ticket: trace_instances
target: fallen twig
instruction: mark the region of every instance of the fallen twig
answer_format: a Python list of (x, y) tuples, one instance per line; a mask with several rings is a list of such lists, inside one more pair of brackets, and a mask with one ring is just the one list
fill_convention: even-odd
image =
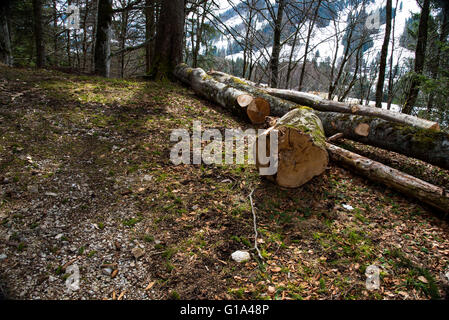
[(257, 245), (257, 241), (258, 235), (257, 229), (256, 216), (254, 207), (253, 202), (252, 195), (255, 190), (254, 188), (249, 195), (250, 201), (253, 217), (253, 223), (255, 235), (254, 244), (254, 249), (257, 251), (259, 258), (263, 260), (263, 258)]

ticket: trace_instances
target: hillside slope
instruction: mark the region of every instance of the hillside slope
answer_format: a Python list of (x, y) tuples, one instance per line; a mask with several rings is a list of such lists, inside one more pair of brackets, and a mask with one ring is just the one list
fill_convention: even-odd
[[(55, 72), (0, 67), (0, 281), (9, 298), (33, 299), (175, 299), (426, 299), (446, 296), (447, 280), (444, 275), (449, 266), (449, 224), (424, 206), (331, 164), (327, 172), (299, 189), (283, 190), (261, 179), (252, 165), (172, 165), (169, 160), (171, 130), (178, 128), (192, 129), (192, 120), (201, 120), (204, 127), (235, 128), (246, 126), (218, 107), (196, 98), (192, 92), (176, 84), (72, 76)], [(412, 160), (371, 149), (364, 151), (393, 162), (439, 184), (447, 183), (448, 173)], [(368, 291), (365, 286), (365, 270), (370, 264), (381, 267), (381, 290)], [(259, 261), (253, 250), (254, 233), (249, 194), (253, 189), (259, 234), (258, 243), (265, 261)], [(70, 292), (65, 287), (69, 265), (78, 265), (81, 277), (79, 290)], [(241, 265), (231, 259), (231, 253), (242, 249), (251, 251), (253, 259)]]

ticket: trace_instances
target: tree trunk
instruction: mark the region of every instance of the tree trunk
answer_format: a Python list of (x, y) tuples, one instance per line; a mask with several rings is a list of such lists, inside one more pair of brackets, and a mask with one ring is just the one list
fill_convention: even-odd
[(376, 89), (376, 108), (382, 108), (382, 104), (384, 88), (386, 67), (387, 60), (388, 48), (390, 40), (391, 27), (392, 23), (392, 0), (387, 0), (386, 11), (386, 28), (383, 45), (382, 44), (379, 70), (378, 81)]
[(441, 188), (414, 177), (375, 161), (369, 159), (331, 144), (327, 143), (327, 149), (332, 160), (370, 179), (384, 184), (407, 195), (414, 197), (435, 208), (447, 213), (449, 212), (449, 196), (445, 190)]
[(324, 99), (314, 95), (296, 91), (268, 88), (264, 88), (265, 92), (283, 99), (289, 100), (298, 104), (305, 105), (319, 111), (324, 111), (344, 113), (359, 115), (377, 117), (386, 120), (405, 124), (425, 129), (433, 129), (439, 132), (440, 128), (438, 123), (424, 119), (392, 111), (379, 109), (360, 105), (351, 105)]
[(159, 80), (167, 78), (172, 78), (173, 72), (178, 64), (182, 62), (184, 27), (185, 11), (184, 0), (172, 0), (168, 1), (163, 1), (157, 29), (156, 44), (156, 50), (151, 75), (154, 79)]
[(110, 56), (111, 52), (110, 45), (112, 18), (113, 13), (112, 6), (112, 0), (99, 0), (98, 4), (97, 19), (96, 35), (95, 52), (95, 74), (105, 77), (109, 77), (110, 73)]
[(9, 66), (13, 66), (13, 60), (11, 47), (10, 34), (8, 20), (9, 0), (5, 0), (0, 5), (0, 62)]
[(281, 48), (280, 39), (281, 41), (282, 24), (285, 5), (285, 0), (278, 0), (278, 9), (276, 18), (275, 23), (274, 32), (273, 45), (270, 63), (271, 75), (271, 87), (276, 88), (278, 87), (279, 67), (279, 61)]
[(322, 0), (319, 0), (314, 13), (313, 19), (310, 21), (309, 28), (306, 41), (305, 50), (301, 72), (300, 77), (298, 89), (298, 91), (301, 91), (303, 87), (303, 83), (304, 79), (306, 66), (307, 62), (307, 57), (309, 48), (310, 40), (314, 26), (316, 22), (321, 4)]
[[(221, 81), (227, 85), (248, 92), (256, 98), (262, 98), (269, 102), (272, 116), (282, 116), (301, 105), (311, 105), (313, 109), (318, 106), (327, 107), (327, 111), (331, 110), (330, 107), (337, 107), (342, 108), (346, 106), (348, 113), (342, 113), (314, 111), (322, 122), (326, 135), (330, 136), (340, 132), (344, 133), (346, 138), (357, 141), (419, 159), (449, 170), (449, 135), (443, 132), (413, 127), (408, 123), (421, 123), (425, 120), (414, 117), (401, 115), (391, 118), (397, 121), (392, 122), (372, 117), (350, 115), (348, 111), (376, 115), (399, 114), (392, 112), (388, 113), (387, 110), (358, 106), (351, 106), (331, 101), (326, 105), (327, 101), (306, 93), (294, 92), (296, 96), (304, 100), (295, 100), (295, 103), (281, 98), (271, 97), (266, 93), (279, 92), (293, 92), (288, 90), (255, 88), (254, 83), (219, 72), (210, 73), (217, 81)], [(406, 125), (397, 122), (398, 118), (402, 121), (408, 121)]]
[(316, 112), (321, 120), (327, 136), (333, 135), (337, 133), (343, 133), (345, 138), (360, 142), (422, 160), (449, 170), (449, 134), (426, 129), (416, 128), (371, 117), (358, 116), (338, 113), (326, 112)]
[(36, 49), (36, 64), (39, 69), (45, 66), (45, 51), (43, 38), (42, 25), (42, 0), (32, 0), (33, 8), (33, 14), (34, 34)]
[[(155, 36), (156, 16), (155, 9), (155, 4), (154, 0), (145, 0), (145, 17), (146, 21), (145, 30), (145, 36), (147, 42)], [(153, 60), (154, 52), (154, 41), (150, 41), (145, 47), (145, 70), (147, 74), (151, 71), (151, 65)]]
[(247, 101), (253, 98), (252, 96), (246, 99), (241, 96), (248, 96), (247, 93), (230, 87), (213, 79), (213, 78), (207, 75), (205, 71), (200, 68), (193, 69), (184, 64), (179, 64), (174, 71), (174, 76), (182, 82), (189, 86), (191, 86), (195, 93), (203, 97), (212, 102), (216, 103), (237, 115), (240, 116), (246, 115), (245, 109), (248, 105)]
[[(437, 45), (437, 51), (434, 60), (431, 64), (431, 78), (436, 80), (438, 77), (441, 65), (441, 57), (443, 48), (447, 45), (447, 41), (449, 34), (449, 2), (442, 2), (442, 17), (441, 30), (439, 38), (439, 42)], [(427, 111), (428, 115), (431, 115), (433, 108), (435, 97), (435, 92), (430, 92), (427, 107)]]
[[(287, 114), (280, 120), (274, 129), (279, 130), (278, 159), (278, 169), (276, 174), (268, 177), (276, 182), (281, 186), (288, 187), (298, 187), (324, 171), (328, 163), (328, 156), (325, 147), (325, 137), (319, 118), (308, 108), (298, 108)], [(234, 88), (216, 80), (200, 68), (193, 69), (184, 64), (176, 67), (174, 74), (177, 78), (186, 84), (190, 85), (197, 94), (220, 105), (248, 121), (248, 114), (244, 112), (244, 108), (254, 97), (238, 89)], [(256, 157), (256, 162), (259, 168), (263, 168), (258, 157)], [(273, 128), (263, 133), (269, 136)], [(266, 146), (271, 145), (268, 141)]]
[(419, 88), (420, 82), (419, 77), (422, 73), (424, 68), (426, 53), (428, 30), (428, 23), (430, 11), (430, 0), (424, 0), (421, 13), (420, 22), (419, 21), (418, 39), (415, 54), (415, 66), (414, 71), (415, 73), (412, 78), (411, 86), (409, 91), (408, 98), (405, 103), (402, 112), (406, 114), (411, 114), (417, 100), (419, 92)]
[[(326, 149), (324, 132), (319, 119), (309, 108), (298, 108), (291, 111), (278, 120), (274, 126), (264, 132), (258, 139), (262, 136), (268, 136), (266, 144), (267, 151), (266, 154), (270, 154), (270, 135), (273, 130), (278, 130), (278, 160), (277, 173), (273, 175), (265, 176), (270, 180), (277, 183), (280, 187), (296, 188), (308, 182), (314, 177), (322, 174), (325, 170), (328, 164), (329, 158)], [(266, 167), (260, 164), (258, 156), (256, 158), (256, 166), (260, 168)]]

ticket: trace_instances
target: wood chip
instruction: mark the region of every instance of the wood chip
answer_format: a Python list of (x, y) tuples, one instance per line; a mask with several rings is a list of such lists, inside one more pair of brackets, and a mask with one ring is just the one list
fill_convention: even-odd
[(148, 284), (148, 285), (144, 290), (144, 291), (148, 291), (149, 290), (154, 286), (155, 282), (156, 281), (153, 281)]
[(112, 279), (116, 277), (118, 273), (118, 269), (116, 269), (112, 272), (111, 277)]
[(117, 299), (118, 300), (122, 300), (122, 299), (126, 292), (126, 289), (122, 291), (122, 294), (121, 292)]

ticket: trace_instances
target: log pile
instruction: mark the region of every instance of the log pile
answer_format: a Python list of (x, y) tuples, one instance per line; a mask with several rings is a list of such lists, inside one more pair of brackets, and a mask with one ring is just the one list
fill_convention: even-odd
[[(245, 115), (246, 120), (254, 124), (268, 123), (270, 127), (264, 134), (269, 136), (274, 129), (279, 133), (278, 173), (267, 178), (284, 187), (299, 187), (324, 171), (327, 165), (329, 156), (334, 161), (370, 179), (384, 184), (398, 191), (416, 198), (444, 212), (449, 212), (449, 195), (445, 190), (382, 164), (335, 146), (324, 140), (325, 135), (337, 139), (342, 137), (419, 159), (449, 170), (449, 135), (441, 131), (437, 123), (423, 119), (386, 110), (355, 105), (349, 105), (294, 91), (257, 87), (255, 83), (220, 72), (214, 71), (207, 73), (200, 69), (192, 69), (180, 64), (175, 72), (175, 76), (183, 82), (191, 86), (196, 93), (232, 111)], [(257, 160), (257, 166), (262, 167)]]

